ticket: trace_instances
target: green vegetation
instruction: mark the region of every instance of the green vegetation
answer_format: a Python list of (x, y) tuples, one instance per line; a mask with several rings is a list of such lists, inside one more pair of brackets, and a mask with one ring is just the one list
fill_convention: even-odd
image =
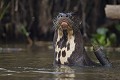
[(115, 28), (120, 32), (120, 24), (116, 24)]
[(27, 37), (29, 36), (29, 34), (26, 29), (26, 26), (25, 25), (21, 25), (21, 27), (20, 32)]
[(4, 16), (8, 9), (10, 5), (10, 3), (9, 2), (6, 6), (4, 5), (3, 5), (0, 11), (0, 22), (4, 17)]
[[(104, 27), (101, 27), (97, 29), (96, 33), (92, 35), (92, 42), (96, 44), (96, 43), (103, 46), (108, 46), (106, 47), (110, 46), (114, 46), (117, 42), (115, 41), (117, 41), (117, 37), (115, 33), (108, 31), (110, 30)], [(118, 24), (115, 26), (116, 30), (120, 31), (120, 24)]]

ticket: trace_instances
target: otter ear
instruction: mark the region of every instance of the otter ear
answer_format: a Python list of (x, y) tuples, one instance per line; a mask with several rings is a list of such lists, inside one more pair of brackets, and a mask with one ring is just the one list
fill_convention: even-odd
[(71, 15), (75, 17), (78, 21), (79, 19), (79, 25), (81, 29), (82, 22), (82, 18), (80, 13), (76, 11), (77, 12), (72, 12)]

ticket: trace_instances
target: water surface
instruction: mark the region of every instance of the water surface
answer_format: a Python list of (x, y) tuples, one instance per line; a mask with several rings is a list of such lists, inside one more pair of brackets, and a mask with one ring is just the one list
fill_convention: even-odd
[(23, 44), (10, 44), (8, 45), (0, 45), (0, 80), (119, 80), (120, 78), (120, 54), (119, 52), (115, 52), (107, 53), (108, 56), (113, 65), (113, 67), (112, 68), (98, 67), (75, 67), (63, 66), (57, 67), (59, 66), (53, 66), (53, 51), (51, 47), (51, 44), (41, 44), (38, 46), (28, 47), (27, 45)]

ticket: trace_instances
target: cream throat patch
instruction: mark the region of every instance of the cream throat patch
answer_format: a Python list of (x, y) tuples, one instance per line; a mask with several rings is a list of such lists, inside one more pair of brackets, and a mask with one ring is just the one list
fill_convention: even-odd
[(60, 64), (70, 63), (68, 61), (68, 59), (72, 54), (75, 49), (75, 41), (74, 43), (75, 38), (73, 34), (73, 32), (71, 29), (70, 31), (66, 30), (65, 33), (63, 30), (63, 32), (59, 30), (58, 31), (57, 40), (55, 44), (55, 49), (56, 57), (56, 61)]

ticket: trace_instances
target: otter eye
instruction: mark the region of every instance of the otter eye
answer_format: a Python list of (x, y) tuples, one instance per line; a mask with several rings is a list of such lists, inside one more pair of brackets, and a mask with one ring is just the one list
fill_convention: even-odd
[(61, 14), (60, 17), (63, 17)]
[(69, 17), (69, 15), (66, 15), (66, 17)]
[(58, 18), (63, 17), (63, 13), (58, 13), (60, 14), (56, 17)]
[(57, 18), (63, 17), (62, 16), (62, 15), (58, 15)]

